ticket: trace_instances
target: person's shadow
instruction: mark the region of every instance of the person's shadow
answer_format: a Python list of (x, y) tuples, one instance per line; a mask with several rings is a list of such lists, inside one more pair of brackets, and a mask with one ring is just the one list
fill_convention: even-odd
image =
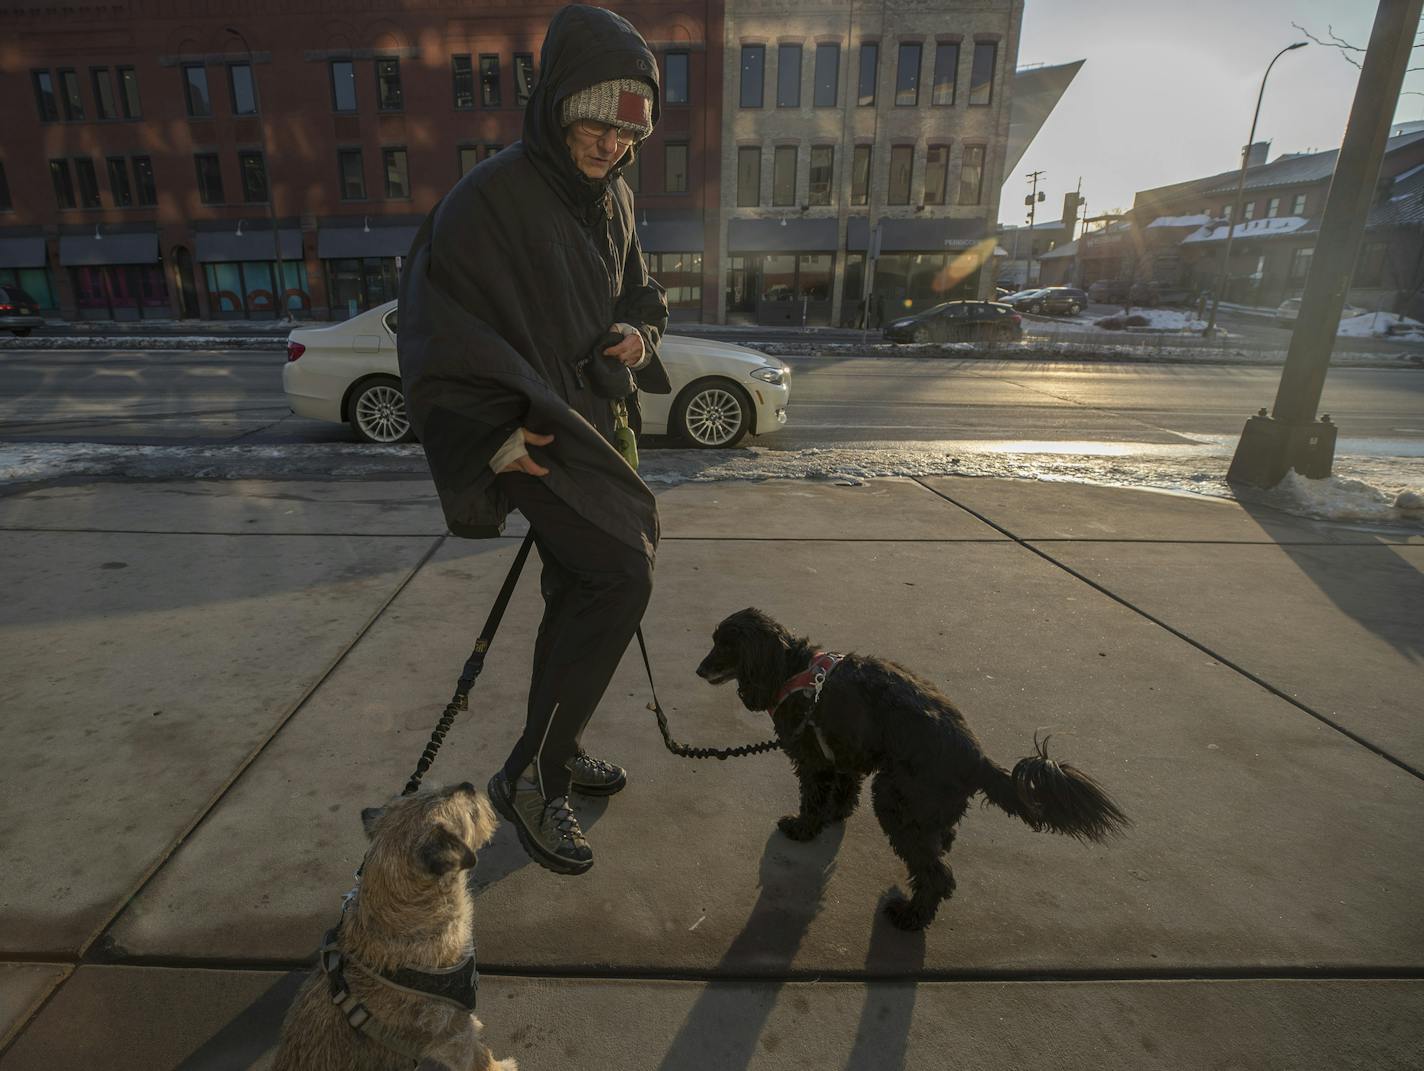
[(715, 973), (767, 975), (771, 985), (750, 990), (742, 983), (712, 982), (702, 991), (662, 1060), (659, 1071), (685, 1071), (693, 1067), (709, 1071), (733, 1071), (750, 1065), (766, 1022), (777, 1001), (782, 981), (822, 904), (844, 833), (844, 823), (834, 823), (809, 843), (795, 843), (776, 830), (768, 840), (761, 860), (758, 898), (741, 932), (730, 942)]
[(888, 892), (881, 900), (875, 913), (866, 961), (865, 998), (851, 1053), (845, 1064), (846, 1071), (861, 1071), (872, 1068), (876, 1071), (903, 1071), (906, 1065), (907, 1046), (917, 995), (917, 979), (925, 963), (925, 931), (906, 932), (893, 927), (883, 910), (890, 897)]

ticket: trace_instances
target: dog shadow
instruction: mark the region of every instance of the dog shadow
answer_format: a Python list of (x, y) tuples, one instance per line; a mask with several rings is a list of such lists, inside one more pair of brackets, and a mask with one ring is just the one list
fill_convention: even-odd
[[(511, 874), (533, 863), (519, 842), (518, 836), (510, 822), (501, 817), (492, 839), (477, 852), (478, 864), (469, 872), (468, 883), (471, 893), (476, 896), (489, 889)], [(587, 833), (594, 828), (609, 806), (609, 797), (591, 797), (577, 796), (574, 804), (580, 826)]]
[(877, 904), (865, 965), (866, 976), (865, 997), (851, 1053), (845, 1065), (847, 1071), (860, 1071), (872, 1067), (879, 1071), (903, 1071), (906, 1065), (908, 1042), (917, 996), (917, 977), (925, 967), (925, 931), (904, 932), (892, 926), (883, 910), (894, 894), (888, 891)]
[(778, 831), (769, 837), (760, 864), (758, 898), (740, 933), (729, 944), (714, 973), (744, 976), (750, 973), (770, 976), (770, 985), (749, 990), (745, 983), (712, 982), (703, 989), (660, 1063), (658, 1071), (683, 1071), (695, 1067), (729, 1071), (749, 1067), (782, 985), (779, 977), (788, 972), (811, 924), (820, 911), (844, 834), (844, 823), (837, 823), (806, 844), (791, 841)]

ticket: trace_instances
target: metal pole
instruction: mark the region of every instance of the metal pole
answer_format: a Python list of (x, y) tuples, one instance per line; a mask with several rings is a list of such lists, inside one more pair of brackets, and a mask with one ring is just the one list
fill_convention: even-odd
[(1035, 240), (1034, 229), (1036, 218), (1037, 188), (1038, 181), (1045, 173), (1039, 169), (1027, 175), (1031, 183), (1031, 191), (1029, 204), (1030, 210), (1028, 222), (1030, 245), (1026, 267), (1025, 286), (1037, 285), (1032, 278), (1034, 258), (1034, 244)]
[(275, 183), (271, 165), (271, 156), (268, 146), (265, 117), (266, 113), (261, 96), (257, 91), (255, 64), (251, 47), (244, 35), (234, 27), (228, 26), (227, 32), (238, 38), (247, 54), (253, 82), (254, 92), (258, 99), (258, 122), (268, 189), (269, 218), (271, 222), (277, 273), (274, 298), (280, 306), (287, 323), (292, 324), (293, 318), (285, 300), (284, 265), (281, 252), (275, 201)]
[(1271, 417), (1262, 412), (1248, 420), (1228, 473), (1228, 480), (1263, 487), (1275, 486), (1292, 468), (1311, 479), (1331, 475), (1337, 430), (1327, 416), (1315, 420), (1340, 318), (1375, 189), (1402, 83), (1408, 66), (1424, 0), (1381, 0), (1327, 197), (1315, 250)]
[(1242, 201), (1245, 180), (1267, 79), (1274, 64), (1284, 53), (1307, 46), (1309, 41), (1301, 41), (1286, 47), (1276, 54), (1268, 65), (1262, 78), (1247, 142), (1242, 151), (1242, 162), (1231, 215), (1228, 221), (1228, 229), (1217, 284), (1214, 289), (1210, 316), (1203, 335), (1211, 336), (1215, 333), (1218, 307), (1222, 291), (1225, 287), (1229, 276), (1229, 257), (1235, 229), (1241, 223)]

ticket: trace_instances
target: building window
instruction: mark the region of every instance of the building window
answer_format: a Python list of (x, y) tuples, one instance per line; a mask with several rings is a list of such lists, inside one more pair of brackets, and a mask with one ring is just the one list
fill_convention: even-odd
[(1255, 214), (1256, 202), (1252, 201), (1244, 204), (1242, 218), (1243, 222), (1248, 221), (1253, 219)]
[(121, 66), (116, 69), (119, 77), (124, 118), (129, 119), (136, 119), (141, 118), (141, 106), (137, 76), (134, 67)]
[(187, 114), (191, 117), (208, 117), (212, 115), (211, 102), (209, 94), (206, 70), (202, 65), (184, 65), (182, 71), (184, 80)]
[(470, 171), (477, 163), (479, 159), (479, 148), (475, 146), (464, 146), (457, 149), (458, 174), (462, 177)]
[(328, 277), (328, 288), (333, 314), (339, 318), (348, 318), (397, 296), (398, 280), (394, 257), (367, 257), (344, 259), (327, 259), (325, 263)]
[(157, 202), (155, 177), (151, 158), (147, 156), (135, 156), (132, 161), (138, 204), (142, 206), (155, 206)]
[(689, 103), (689, 54), (685, 52), (670, 52), (665, 55), (665, 72), (663, 88), (663, 103), (671, 105), (685, 105)]
[(101, 207), (100, 195), (96, 171), (93, 161), (89, 157), (74, 158), (74, 168), (77, 179), (80, 206), (87, 208), (97, 208)]
[(106, 161), (108, 180), (115, 205), (119, 207), (130, 207), (133, 202), (132, 190), (130, 185), (127, 162), (124, 157), (109, 157)]
[(1293, 200), (1292, 211), (1293, 216), (1300, 217), (1305, 215), (1307, 195), (1303, 193), (1295, 196)]
[(621, 176), (631, 192), (636, 194), (641, 192), (641, 156), (636, 151), (629, 162), (622, 171)]
[(485, 147), (485, 158), (487, 159), (496, 156), (501, 150), (503, 146), (496, 144), (487, 144)]
[(362, 155), (360, 148), (340, 150), (338, 154), (341, 200), (364, 200), (366, 196)]
[(1233, 210), (1234, 205), (1228, 204), (1223, 206), (1221, 212), (1221, 216), (1225, 221), (1230, 222), (1232, 218)]
[(238, 154), (244, 201), (248, 203), (265, 203), (268, 199), (268, 185), (264, 159), (261, 153), (256, 151), (245, 151)]
[(71, 209), (76, 208), (75, 193), (68, 161), (63, 159), (49, 161), (52, 181), (59, 209)]
[(743, 146), (738, 148), (737, 189), (737, 207), (754, 207), (760, 205), (760, 178), (762, 151), (760, 147)]
[(809, 180), (809, 205), (830, 205), (833, 177), (834, 148), (830, 146), (816, 146), (811, 148)]
[(878, 73), (878, 42), (865, 42), (860, 46), (858, 100), (858, 106), (873, 106), (875, 102)]
[(947, 145), (933, 145), (928, 148), (926, 161), (924, 203), (928, 205), (944, 205), (946, 196), (949, 150)]
[(206, 204), (221, 204), (224, 200), (219, 157), (215, 154), (196, 154), (194, 158), (201, 201)]
[(895, 104), (898, 107), (912, 107), (918, 104), (918, 86), (921, 57), (921, 45), (917, 43), (901, 43), (899, 50)]
[(648, 273), (665, 288), (667, 305), (671, 308), (701, 309), (703, 254), (699, 252), (664, 252), (646, 254)]
[(688, 149), (687, 144), (667, 143), (664, 147), (664, 193), (687, 193)]
[(230, 64), (228, 70), (233, 114), (238, 116), (253, 115), (257, 114), (258, 108), (255, 83), (250, 64)]
[(404, 148), (383, 149), (383, 171), (385, 178), (385, 195), (387, 199), (409, 199), (411, 195), (409, 183), (407, 153)]
[(85, 116), (77, 72), (72, 69), (61, 69), (59, 73), (62, 91), (62, 98), (66, 120), (75, 121), (83, 120)]
[(774, 162), (772, 204), (776, 206), (788, 206), (796, 204), (796, 191), (798, 156), (798, 146), (777, 146), (774, 151)]
[(0, 160), (0, 211), (7, 211), (11, 210), (13, 206), (9, 187), (5, 172), (3, 160)]
[(761, 108), (763, 104), (763, 94), (765, 51), (765, 45), (744, 45), (741, 50), (740, 106), (744, 108)]
[(815, 58), (813, 102), (815, 107), (831, 108), (836, 107), (838, 100), (839, 45), (835, 43), (823, 43), (816, 46)]
[(932, 91), (932, 106), (951, 106), (955, 104), (957, 75), (960, 46), (955, 42), (940, 42), (936, 49)]
[(333, 99), (333, 109), (337, 112), (356, 112), (358, 107), (354, 63), (348, 60), (335, 60), (330, 63), (330, 71)]
[(981, 145), (972, 145), (964, 147), (960, 176), (959, 205), (977, 205), (981, 203), (984, 171), (985, 147)]
[(802, 62), (802, 46), (798, 44), (783, 44), (778, 47), (778, 69), (777, 108), (798, 108), (800, 104)]
[(516, 104), (521, 107), (527, 104), (534, 89), (535, 79), (534, 63), (532, 54), (524, 53), (515, 53), (513, 59), (514, 63), (515, 93)]
[(32, 79), (35, 92), (39, 118), (41, 122), (52, 122), (57, 121), (58, 117), (57, 107), (52, 76), (48, 70), (32, 72)]
[(851, 205), (868, 205), (869, 179), (872, 147), (868, 145), (856, 145), (853, 151)]
[(109, 67), (90, 68), (97, 117), (102, 120), (110, 120), (118, 118), (118, 108), (113, 89), (113, 84)]
[(1275, 218), (1279, 216), (1280, 197), (1274, 197), (1269, 199), (1267, 203), (1266, 218)]
[(498, 55), (488, 54), (480, 54), (480, 65), (481, 102), (484, 107), (499, 107), (501, 102), (499, 59)]
[(1308, 275), (1313, 257), (1313, 247), (1304, 247), (1293, 250), (1289, 268), (1289, 278), (1294, 281), (1304, 281)]
[(398, 58), (387, 57), (375, 59), (375, 69), (377, 84), (377, 106), (379, 111), (400, 111), (403, 107), (403, 101)]
[(890, 166), (887, 197), (887, 203), (893, 205), (906, 205), (910, 203), (910, 193), (914, 148), (908, 145), (899, 145), (891, 147)]
[(467, 54), (451, 56), (453, 95), (453, 105), (456, 110), (472, 110), (475, 105), (474, 78), (472, 57)]
[(969, 105), (989, 105), (992, 101), (993, 78), (997, 52), (997, 44), (993, 42), (977, 42), (974, 47), (969, 100)]

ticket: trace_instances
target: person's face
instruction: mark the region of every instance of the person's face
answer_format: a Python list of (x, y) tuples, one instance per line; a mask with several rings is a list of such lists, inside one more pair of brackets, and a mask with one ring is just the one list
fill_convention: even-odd
[(631, 132), (622, 128), (587, 120), (578, 120), (566, 128), (566, 142), (576, 165), (585, 176), (595, 180), (604, 178), (636, 138)]

